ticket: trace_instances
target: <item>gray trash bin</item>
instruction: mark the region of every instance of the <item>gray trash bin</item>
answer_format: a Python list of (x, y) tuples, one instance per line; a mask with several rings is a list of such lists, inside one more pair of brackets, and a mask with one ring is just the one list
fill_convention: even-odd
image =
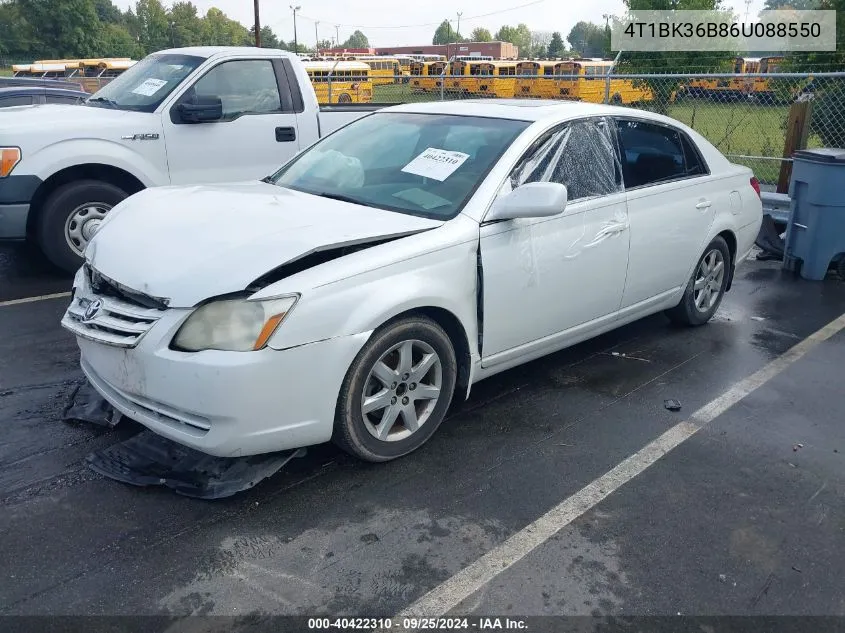
[(823, 280), (831, 262), (840, 260), (845, 254), (845, 148), (823, 148), (795, 151), (789, 191), (791, 202), (791, 211), (785, 238), (784, 268), (800, 272), (804, 279)]

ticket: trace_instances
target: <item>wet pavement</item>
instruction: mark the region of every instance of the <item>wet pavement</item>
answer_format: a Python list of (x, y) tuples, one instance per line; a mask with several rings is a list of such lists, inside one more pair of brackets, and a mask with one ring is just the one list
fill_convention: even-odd
[[(845, 284), (806, 282), (781, 273), (776, 264), (751, 262), (739, 270), (734, 286), (711, 325), (691, 330), (671, 326), (659, 315), (479, 383), (467, 402), (456, 405), (429, 444), (407, 458), (379, 466), (357, 462), (329, 445), (319, 446), (249, 492), (216, 503), (190, 500), (161, 489), (134, 488), (101, 478), (84, 466), (85, 455), (138, 432), (131, 421), (112, 431), (58, 421), (68, 395), (81, 379), (74, 342), (58, 325), (66, 299), (0, 306), (0, 558), (0, 614), (347, 614), (388, 616), (401, 611), (689, 416), (845, 312)], [(841, 394), (845, 334), (839, 333), (808, 352), (675, 449), (460, 602), (455, 613), (516, 615), (751, 614), (844, 615), (845, 523), (845, 399)], [(33, 254), (0, 249), (0, 301), (65, 291), (70, 285)], [(670, 397), (683, 403), (679, 413), (663, 408)]]

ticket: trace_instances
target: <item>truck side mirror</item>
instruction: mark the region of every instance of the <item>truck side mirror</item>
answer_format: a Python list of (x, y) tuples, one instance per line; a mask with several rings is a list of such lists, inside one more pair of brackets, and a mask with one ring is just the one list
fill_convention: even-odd
[(223, 118), (223, 111), (221, 97), (214, 96), (198, 95), (190, 102), (180, 103), (177, 108), (181, 122), (186, 123), (200, 123), (218, 121)]

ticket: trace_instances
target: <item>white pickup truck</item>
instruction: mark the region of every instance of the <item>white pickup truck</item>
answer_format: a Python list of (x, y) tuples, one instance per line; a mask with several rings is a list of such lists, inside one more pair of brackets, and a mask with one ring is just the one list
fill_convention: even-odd
[(323, 136), (377, 107), (356, 105), (320, 107), (305, 69), (297, 56), (279, 50), (238, 47), (196, 47), (166, 50), (148, 56), (88, 99), (84, 105), (52, 105), (9, 107), (0, 114), (0, 239), (34, 239), (51, 262), (70, 272), (82, 265), (81, 254), (107, 212), (121, 200), (147, 187), (258, 179), (266, 177), (297, 153)]

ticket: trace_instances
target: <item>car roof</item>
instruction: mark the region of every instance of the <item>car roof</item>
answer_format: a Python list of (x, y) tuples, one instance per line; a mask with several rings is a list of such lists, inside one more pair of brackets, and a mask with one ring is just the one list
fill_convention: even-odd
[[(599, 104), (562, 100), (528, 99), (469, 99), (457, 101), (441, 101), (404, 104), (385, 108), (385, 111), (457, 115), (521, 120), (532, 122), (552, 118), (566, 119), (583, 117), (637, 112), (642, 114), (642, 111)], [(645, 113), (651, 119), (651, 113)]]
[(443, 114), (517, 120), (529, 122), (552, 122), (592, 116), (606, 116), (629, 117), (666, 124), (692, 132), (690, 128), (683, 123), (672, 118), (642, 109), (566, 100), (481, 98), (455, 101), (439, 101), (404, 104), (385, 108), (381, 112), (402, 112), (432, 114)]

